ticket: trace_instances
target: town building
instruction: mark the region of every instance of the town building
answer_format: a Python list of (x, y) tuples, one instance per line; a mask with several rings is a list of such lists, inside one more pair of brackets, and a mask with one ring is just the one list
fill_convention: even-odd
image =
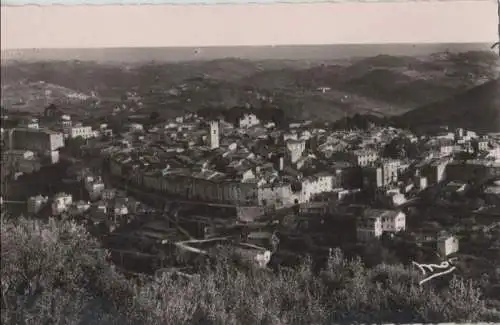
[(404, 212), (395, 210), (365, 209), (358, 221), (357, 228), (357, 236), (359, 241), (364, 241), (380, 237), (384, 232), (395, 233), (405, 230), (406, 226), (406, 216)]
[(496, 184), (489, 186), (484, 190), (485, 200), (486, 204), (500, 206), (500, 182), (496, 182), (498, 183), (498, 185)]
[(2, 153), (2, 161), (10, 163), (15, 163), (19, 162), (23, 160), (30, 160), (34, 158), (34, 152), (29, 150), (8, 150)]
[(81, 200), (80, 201), (74, 202), (70, 205), (68, 209), (68, 213), (72, 216), (78, 216), (82, 215), (88, 211), (90, 210), (91, 204), (88, 202)]
[(29, 150), (42, 153), (51, 152), (63, 147), (64, 147), (64, 138), (62, 133), (56, 132), (46, 129), (15, 128), (9, 130), (9, 148), (12, 149)]
[(290, 205), (294, 203), (294, 194), (292, 191), (291, 184), (287, 183), (274, 183), (270, 184), (263, 184), (258, 187), (257, 194), (258, 200), (258, 204), (264, 206), (276, 207), (276, 208), (285, 206)]
[(453, 236), (442, 236), (437, 239), (437, 250), (438, 254), (442, 257), (445, 257), (451, 254), (455, 253), (459, 251), (459, 240), (457, 237)]
[(30, 118), (22, 120), (21, 125), (24, 127), (31, 129), (39, 129), (39, 120), (36, 118)]
[(39, 195), (28, 198), (27, 203), (27, 209), (28, 213), (32, 214), (36, 214), (40, 212), (42, 208), (46, 205), (48, 201), (48, 197), (45, 197), (41, 195)]
[(286, 142), (287, 156), (289, 161), (293, 164), (295, 164), (302, 156), (305, 150), (306, 146), (306, 142), (305, 140), (301, 140), (287, 139)]
[(72, 139), (80, 137), (84, 139), (88, 139), (96, 137), (95, 136), (95, 134), (91, 126), (72, 126), (70, 130), (70, 135), (69, 135)]
[(101, 197), (101, 195), (105, 187), (104, 183), (100, 177), (88, 176), (84, 178), (84, 186), (88, 193), (91, 200), (95, 200)]
[(398, 160), (393, 160), (387, 159), (383, 160), (377, 164), (363, 168), (363, 183), (365, 188), (378, 188), (386, 186), (391, 184), (395, 184), (398, 180), (399, 172), (401, 166), (401, 162)]
[(367, 149), (359, 149), (361, 150), (345, 151), (339, 151), (334, 153), (333, 156), (335, 159), (351, 163), (357, 166), (364, 167), (369, 165), (375, 162), (379, 159), (379, 155), (376, 151)]
[(356, 238), (360, 241), (368, 241), (373, 239), (378, 238), (383, 234), (381, 217), (377, 216), (372, 216), (364, 217), (364, 216), (358, 220), (356, 227)]
[(65, 114), (60, 117), (60, 121), (59, 122), (65, 138), (69, 137), (71, 133), (72, 126), (72, 122), (71, 117), (70, 115)]
[(255, 114), (251, 113), (247, 113), (238, 119), (238, 124), (239, 128), (250, 128), (252, 127), (260, 124), (260, 121)]
[(219, 121), (210, 121), (209, 124), (209, 145), (210, 149), (215, 149), (219, 148), (220, 136), (219, 131), (220, 133), (219, 126)]
[(67, 212), (73, 201), (73, 197), (69, 194), (63, 193), (58, 193), (54, 196), (53, 201), (51, 206), (53, 215), (57, 216), (65, 212)]
[(335, 175), (325, 172), (319, 173), (313, 176), (303, 178), (301, 182), (302, 187), (299, 202), (309, 202), (313, 196), (322, 193), (326, 192), (330, 192), (334, 189), (335, 179)]

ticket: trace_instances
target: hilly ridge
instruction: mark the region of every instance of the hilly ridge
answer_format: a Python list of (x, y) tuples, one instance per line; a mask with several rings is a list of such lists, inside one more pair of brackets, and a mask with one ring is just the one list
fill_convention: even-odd
[[(146, 112), (157, 111), (161, 113), (176, 114), (180, 111), (195, 111), (208, 107), (230, 108), (234, 106), (252, 106), (259, 108), (265, 100), (281, 108), (289, 118), (296, 120), (307, 119), (333, 121), (356, 114), (374, 114), (380, 116), (395, 116), (455, 96), (492, 79), (498, 78), (500, 63), (498, 57), (492, 52), (475, 52), (461, 53), (439, 53), (420, 57), (381, 55), (365, 58), (315, 61), (301, 60), (269, 60), (253, 61), (245, 59), (229, 58), (206, 61), (186, 61), (177, 63), (153, 62), (124, 64), (120, 65), (81, 61), (21, 62), (2, 67), (2, 102), (17, 102), (23, 96), (20, 85), (43, 81), (48, 84), (57, 85), (76, 92), (86, 94), (95, 93), (101, 102), (110, 104), (100, 110), (106, 110), (121, 104), (125, 93), (134, 91), (144, 104), (141, 109)], [(36, 111), (44, 108), (36, 106), (26, 108)], [(40, 89), (37, 97), (43, 97), (44, 89)], [(327, 87), (326, 91), (320, 91), (319, 87)], [(25, 92), (25, 96), (33, 96), (31, 92)]]
[(488, 82), (445, 100), (430, 104), (402, 115), (394, 118), (394, 121), (415, 127), (447, 125), (454, 127), (460, 127), (472, 129), (485, 132), (500, 132), (500, 79), (496, 79)]

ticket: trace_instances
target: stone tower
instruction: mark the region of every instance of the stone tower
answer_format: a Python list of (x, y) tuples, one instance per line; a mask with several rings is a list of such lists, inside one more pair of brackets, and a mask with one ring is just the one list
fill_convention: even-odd
[(210, 133), (208, 138), (209, 140), (209, 145), (211, 149), (214, 149), (219, 148), (219, 121), (210, 121), (209, 124), (209, 133)]

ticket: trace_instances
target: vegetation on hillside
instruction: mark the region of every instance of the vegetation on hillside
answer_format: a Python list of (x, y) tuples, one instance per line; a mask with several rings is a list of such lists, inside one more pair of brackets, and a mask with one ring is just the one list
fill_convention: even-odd
[(1, 310), (2, 324), (327, 324), (358, 321), (369, 322), (409, 322), (413, 321), (424, 322), (453, 321), (460, 322), (484, 320), (499, 321), (499, 316), (485, 310), (481, 294), (473, 282), (454, 277), (446, 280), (437, 288), (430, 284), (418, 286), (418, 273), (402, 266), (380, 264), (368, 270), (359, 259), (347, 260), (339, 249), (331, 252), (326, 268), (320, 273), (313, 273), (308, 259), (295, 269), (283, 269), (276, 272), (239, 268), (228, 262), (222, 255), (218, 263), (192, 280), (175, 279), (169, 276), (154, 280), (128, 280), (116, 270), (96, 241), (80, 226), (73, 222), (52, 220), (45, 222), (21, 218), (14, 220), (2, 220), (1, 231), (1, 269), (2, 297)]
[[(62, 99), (58, 102), (70, 112), (76, 104), (67, 95), (73, 93), (96, 94), (99, 100), (93, 115), (106, 111), (105, 115), (121, 104), (134, 105), (126, 100), (126, 93), (133, 92), (141, 101), (140, 110), (147, 114), (156, 109), (161, 115), (176, 115), (181, 112), (198, 110), (206, 105), (228, 109), (235, 106), (258, 106), (261, 97), (269, 99), (285, 111), (288, 118), (335, 121), (340, 118), (357, 114), (374, 114), (390, 116), (404, 113), (416, 108), (450, 97), (490, 80), (498, 77), (499, 59), (493, 52), (467, 52), (458, 54), (442, 53), (421, 58), (383, 55), (344, 62), (322, 64), (316, 61), (306, 64), (302, 61), (254, 61), (235, 59), (176, 63), (154, 62), (129, 65), (111, 65), (94, 62), (72, 61), (37, 62), (19, 62), (2, 67), (3, 100), (10, 104), (8, 110), (38, 111), (42, 107), (39, 102), (45, 100), (47, 91)], [(80, 104), (77, 111), (80, 115), (92, 106), (85, 102), (83, 112)]]

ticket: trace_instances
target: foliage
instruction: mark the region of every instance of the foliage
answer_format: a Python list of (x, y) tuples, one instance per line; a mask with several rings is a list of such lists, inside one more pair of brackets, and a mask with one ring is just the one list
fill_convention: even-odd
[[(348, 260), (338, 248), (330, 253), (325, 270), (318, 274), (312, 272), (311, 260), (307, 258), (296, 269), (282, 269), (273, 273), (266, 270), (236, 268), (224, 259), (210, 266), (199, 277), (188, 280), (175, 278), (167, 274), (153, 281), (135, 282), (125, 279), (112, 267), (94, 239), (89, 236), (81, 226), (67, 221), (50, 221), (46, 223), (24, 219), (3, 221), (2, 226), (2, 323), (9, 324), (170, 324), (330, 324), (334, 322), (401, 322), (476, 321), (483, 318), (484, 304), (474, 284), (454, 277), (444, 289), (437, 289), (430, 285), (418, 286), (419, 273), (399, 265), (382, 264), (370, 269), (365, 267), (360, 259)], [(490, 320), (500, 320), (491, 311)]]
[(130, 284), (121, 276), (114, 269), (107, 261), (105, 252), (99, 248), (98, 243), (87, 234), (85, 229), (73, 222), (51, 220), (47, 223), (20, 218), (19, 220), (2, 221), (1, 240), (2, 324), (77, 324), (83, 318), (93, 315), (92, 324), (101, 324), (106, 316), (115, 318), (119, 311), (126, 312), (131, 297), (129, 289)]
[(419, 154), (419, 149), (417, 143), (411, 142), (411, 140), (406, 137), (400, 137), (394, 139), (385, 146), (383, 152), (383, 156), (386, 157), (396, 159), (403, 159), (408, 158), (412, 159), (416, 158)]

